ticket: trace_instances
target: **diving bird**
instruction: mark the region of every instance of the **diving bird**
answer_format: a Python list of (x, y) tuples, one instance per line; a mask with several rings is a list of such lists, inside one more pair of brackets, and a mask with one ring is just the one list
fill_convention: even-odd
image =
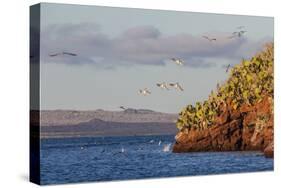
[(54, 57), (62, 55), (62, 56), (65, 55), (73, 56), (77, 56), (77, 54), (68, 52), (63, 52), (59, 53), (49, 54), (50, 57)]
[(169, 89), (167, 85), (166, 82), (161, 82), (163, 83), (157, 83), (156, 85), (162, 89), (170, 90)]
[(179, 65), (183, 65), (184, 61), (178, 58), (171, 58), (171, 59), (175, 64)]
[(207, 36), (201, 36), (206, 39), (210, 42), (218, 40), (215, 38), (211, 38)]
[(139, 94), (146, 96), (152, 93), (146, 88), (143, 89), (140, 89), (139, 92)]
[(170, 144), (164, 145), (163, 150), (163, 152), (169, 152), (170, 151), (171, 143)]
[(168, 84), (172, 87), (173, 87), (178, 90), (183, 91), (185, 90), (180, 86), (180, 84), (178, 82), (176, 83), (172, 83)]

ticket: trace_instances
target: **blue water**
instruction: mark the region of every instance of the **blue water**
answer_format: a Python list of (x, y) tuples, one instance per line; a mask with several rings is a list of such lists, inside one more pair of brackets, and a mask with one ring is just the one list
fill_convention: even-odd
[(173, 153), (168, 149), (168, 145), (174, 143), (174, 136), (136, 136), (132, 137), (79, 138), (47, 139), (42, 139), (41, 144), (41, 184), (53, 184), (98, 181), (120, 180), (165, 177), (199, 175), (246, 172), (265, 171), (273, 170), (273, 160), (265, 158), (262, 153), (256, 152), (211, 152), (189, 153)]

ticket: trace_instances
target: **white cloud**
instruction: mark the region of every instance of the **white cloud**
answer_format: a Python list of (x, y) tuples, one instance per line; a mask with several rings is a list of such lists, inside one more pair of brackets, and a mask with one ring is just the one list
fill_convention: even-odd
[[(258, 41), (251, 41), (246, 38), (249, 33), (243, 37), (232, 39), (228, 39), (229, 33), (211, 33), (212, 37), (216, 37), (218, 41), (210, 42), (200, 35), (196, 36), (185, 33), (180, 33), (176, 35), (164, 35), (156, 28), (152, 26), (139, 26), (128, 29), (118, 36), (113, 38), (103, 33), (101, 28), (98, 24), (92, 23), (81, 23), (79, 24), (71, 24), (51, 25), (45, 28), (42, 32), (41, 39), (42, 57), (44, 62), (50, 62), (72, 64), (91, 64), (114, 67), (116, 64), (125, 65), (141, 64), (154, 65), (164, 65), (167, 60), (173, 57), (181, 58), (185, 61), (187, 66), (198, 67), (208, 67), (216, 64), (213, 62), (209, 62), (208, 59), (216, 58), (232, 60), (247, 58), (260, 49), (263, 43), (273, 39), (269, 39)], [(67, 51), (78, 54), (76, 57), (49, 57), (50, 53), (62, 52)]]

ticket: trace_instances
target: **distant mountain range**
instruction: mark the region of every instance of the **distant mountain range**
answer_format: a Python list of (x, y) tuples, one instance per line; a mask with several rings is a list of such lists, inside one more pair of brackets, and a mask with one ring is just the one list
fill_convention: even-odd
[(133, 123), (156, 122), (161, 123), (159, 122), (171, 123), (177, 120), (177, 114), (163, 113), (145, 109), (137, 109), (129, 108), (123, 111), (106, 111), (101, 109), (90, 111), (83, 111), (61, 110), (44, 110), (40, 112), (40, 117), (41, 125), (44, 126), (70, 125), (73, 125), (84, 122), (88, 122), (95, 119), (104, 121), (113, 122), (129, 122)]
[(162, 135), (175, 134), (177, 133), (177, 129), (175, 125), (175, 121), (178, 115), (176, 114), (163, 113), (145, 109), (136, 109), (130, 108), (123, 111), (106, 111), (101, 109), (92, 111), (84, 111), (62, 110), (45, 110), (40, 112), (41, 137), (45, 138), (52, 137), (66, 137), (89, 136), (124, 136), (147, 135)]

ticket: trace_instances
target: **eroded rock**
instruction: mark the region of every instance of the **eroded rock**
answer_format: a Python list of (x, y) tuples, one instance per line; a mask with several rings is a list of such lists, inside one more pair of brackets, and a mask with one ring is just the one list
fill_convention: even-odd
[(215, 119), (215, 123), (209, 128), (201, 130), (193, 128), (187, 130), (183, 130), (177, 134), (175, 143), (173, 149), (174, 152), (185, 152), (208, 151), (229, 151), (252, 150), (257, 150), (264, 151), (266, 157), (273, 157), (273, 120), (272, 99), (266, 96), (261, 102), (253, 106), (243, 105), (238, 109), (234, 110), (228, 105), (221, 106), (221, 114)]

